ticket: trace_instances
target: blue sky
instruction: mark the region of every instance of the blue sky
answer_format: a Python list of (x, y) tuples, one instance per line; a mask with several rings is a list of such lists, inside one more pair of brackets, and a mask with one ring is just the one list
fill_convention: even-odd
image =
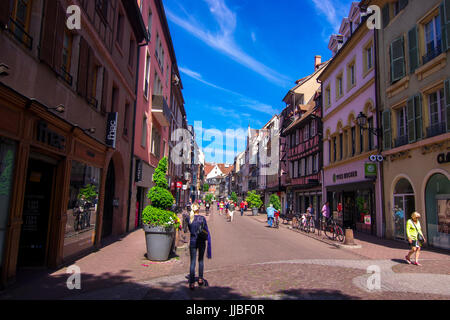
[[(248, 125), (255, 129), (260, 128), (284, 108), (282, 99), (293, 86), (295, 81), (313, 72), (314, 55), (322, 55), (322, 62), (332, 57), (327, 47), (330, 34), (337, 32), (343, 18), (348, 14), (352, 1), (346, 0), (283, 0), (279, 1), (233, 0), (163, 0), (184, 88), (183, 92), (189, 124), (196, 125), (197, 143), (204, 151), (207, 162), (221, 162), (232, 163), (235, 155), (245, 149), (246, 135)], [(238, 133), (235, 137), (232, 132)]]

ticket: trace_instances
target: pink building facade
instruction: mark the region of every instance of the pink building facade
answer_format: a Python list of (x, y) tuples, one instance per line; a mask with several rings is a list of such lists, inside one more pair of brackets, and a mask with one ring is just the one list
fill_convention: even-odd
[(152, 177), (155, 169), (162, 158), (169, 155), (169, 148), (171, 112), (169, 107), (171, 103), (173, 74), (178, 74), (173, 46), (162, 2), (161, 0), (137, 0), (148, 34), (149, 43), (139, 48), (139, 64), (138, 87), (135, 123), (134, 158), (132, 176), (133, 182), (130, 209), (129, 231), (141, 226), (141, 212), (149, 202), (147, 195), (149, 189), (153, 186)]
[[(361, 12), (357, 3), (353, 3), (348, 18), (343, 19), (340, 34), (331, 36), (329, 47), (333, 54), (332, 60), (319, 79), (322, 83), (323, 101), (323, 137), (324, 141), (323, 154), (323, 187), (324, 200), (329, 202), (330, 208), (334, 218), (344, 227), (379, 236), (383, 236), (382, 201), (382, 192), (380, 174), (380, 167), (381, 163), (373, 160), (379, 153), (379, 136), (377, 132), (378, 124), (376, 96), (376, 78), (374, 36), (373, 30), (368, 29), (364, 20), (361, 20)], [(366, 125), (360, 126), (357, 120), (361, 115), (365, 115)]]

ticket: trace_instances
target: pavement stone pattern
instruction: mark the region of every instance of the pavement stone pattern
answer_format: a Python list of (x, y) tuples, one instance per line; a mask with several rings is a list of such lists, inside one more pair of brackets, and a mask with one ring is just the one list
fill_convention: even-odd
[[(145, 244), (143, 230), (138, 230), (75, 262), (82, 270), (82, 291), (71, 291), (66, 288), (67, 268), (57, 270), (25, 284), (21, 283), (7, 291), (0, 293), (0, 299), (136, 300), (146, 299), (153, 300), (258, 300), (311, 299), (340, 300), (344, 299), (371, 300), (450, 300), (450, 255), (424, 250), (421, 256), (422, 267), (407, 265), (402, 260), (407, 250), (401, 244), (378, 240), (373, 243), (362, 240), (357, 240), (363, 249), (353, 249), (335, 248), (339, 250), (352, 250), (359, 259), (304, 259), (275, 261), (242, 265), (233, 265), (212, 270), (205, 269), (205, 278), (208, 282), (209, 287), (197, 288), (193, 291), (188, 288), (189, 248), (185, 246), (178, 248), (177, 253), (170, 261), (161, 263), (147, 261), (142, 249)], [(367, 268), (374, 265), (380, 268), (381, 290), (368, 291), (367, 283), (372, 274), (368, 273)], [(252, 217), (247, 214), (243, 219), (255, 219), (265, 224), (265, 215)], [(302, 232), (299, 237), (305, 236)]]

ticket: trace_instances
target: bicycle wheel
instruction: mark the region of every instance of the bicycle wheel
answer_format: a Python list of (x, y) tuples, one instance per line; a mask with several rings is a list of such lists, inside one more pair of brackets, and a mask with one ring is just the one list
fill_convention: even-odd
[(327, 225), (325, 228), (324, 232), (327, 237), (332, 240), (334, 240), (335, 235), (334, 232), (335, 229), (333, 225)]
[(311, 219), (308, 225), (309, 229), (308, 227), (308, 232), (313, 233), (315, 233), (315, 224), (314, 220)]
[(336, 226), (335, 229), (336, 239), (341, 242), (343, 242), (345, 237), (344, 234), (343, 230), (340, 226)]

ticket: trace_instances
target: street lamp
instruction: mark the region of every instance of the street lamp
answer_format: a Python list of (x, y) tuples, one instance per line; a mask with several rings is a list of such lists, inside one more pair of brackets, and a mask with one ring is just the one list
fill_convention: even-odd
[(378, 129), (370, 128), (366, 128), (366, 127), (368, 120), (367, 116), (362, 112), (360, 112), (357, 118), (357, 125), (363, 129), (367, 130), (371, 133), (377, 136), (381, 136), (381, 130), (377, 128)]
[(65, 111), (65, 106), (61, 104), (56, 107), (54, 108), (48, 108), (48, 110), (54, 110), (59, 113), (64, 113)]

